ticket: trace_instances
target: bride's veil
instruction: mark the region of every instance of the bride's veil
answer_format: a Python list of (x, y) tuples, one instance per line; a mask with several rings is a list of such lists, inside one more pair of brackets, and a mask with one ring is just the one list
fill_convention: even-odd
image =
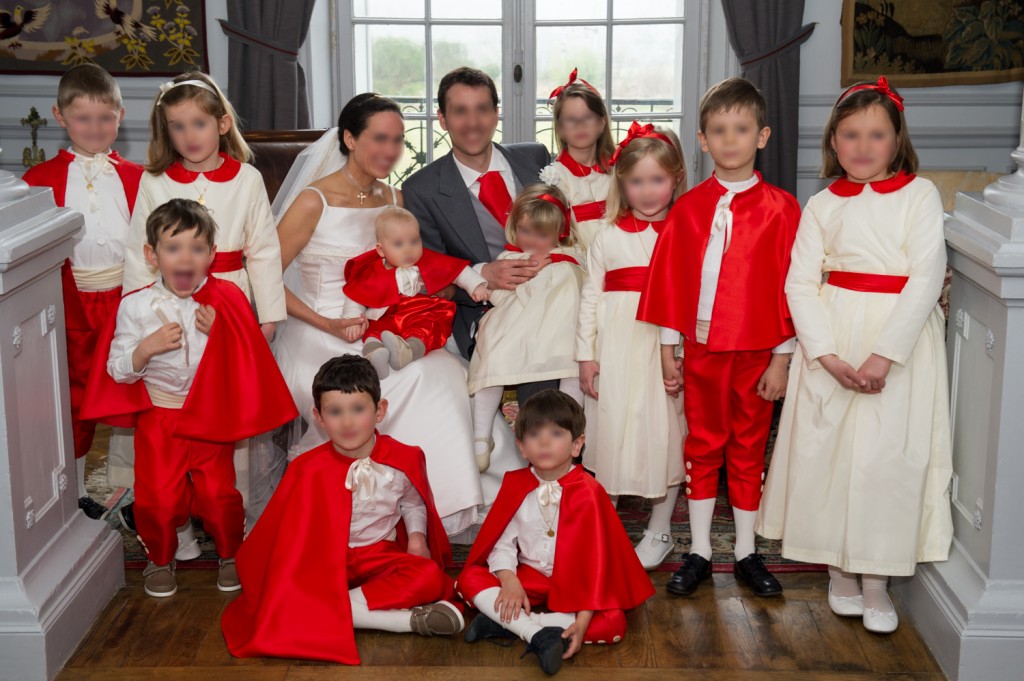
[(302, 151), (295, 159), (272, 204), (272, 211), (275, 219), (279, 222), (298, 194), (313, 182), (342, 168), (348, 159), (340, 153), (339, 128), (330, 128), (317, 141)]

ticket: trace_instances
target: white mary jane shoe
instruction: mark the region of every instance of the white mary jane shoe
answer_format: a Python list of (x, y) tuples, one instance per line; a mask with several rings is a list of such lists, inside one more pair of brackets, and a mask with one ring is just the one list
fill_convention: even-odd
[(895, 611), (891, 612), (882, 612), (873, 608), (864, 608), (863, 615), (863, 624), (866, 630), (874, 633), (887, 634), (894, 632), (898, 626), (898, 617)]
[(832, 592), (832, 584), (830, 580), (828, 592), (828, 604), (833, 613), (839, 616), (846, 617), (859, 617), (863, 616), (865, 612), (862, 595), (847, 597), (835, 596)]
[(175, 561), (186, 561), (198, 558), (201, 554), (201, 549), (194, 534), (191, 519), (186, 524), (176, 530), (177, 534), (178, 544), (175, 554)]
[(661, 565), (671, 553), (674, 545), (671, 535), (662, 533), (656, 534), (649, 530), (645, 530), (641, 539), (635, 549), (638, 558), (646, 571), (652, 571)]

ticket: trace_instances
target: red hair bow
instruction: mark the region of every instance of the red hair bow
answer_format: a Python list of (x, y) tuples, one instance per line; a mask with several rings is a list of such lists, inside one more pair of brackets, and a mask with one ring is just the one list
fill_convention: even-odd
[(571, 215), (570, 211), (563, 202), (553, 195), (545, 193), (537, 196), (537, 199), (547, 202), (555, 206), (563, 214), (564, 220), (564, 227), (559, 237), (559, 241), (563, 240), (569, 236), (571, 227), (570, 219)]
[[(557, 97), (562, 94), (565, 90), (577, 80), (578, 68), (574, 68), (570, 75), (567, 83), (559, 86), (554, 89), (549, 96), (549, 100)], [(594, 92), (597, 93), (597, 90), (587, 81), (582, 78), (578, 80)]]
[(638, 121), (633, 121), (628, 131), (626, 136), (618, 146), (609, 161), (609, 166), (614, 166), (619, 158), (623, 150), (633, 141), (640, 138), (653, 137), (672, 145), (672, 141), (665, 135), (655, 130), (654, 125), (649, 123), (642, 126)]
[(839, 98), (840, 102), (854, 92), (861, 90), (874, 90), (879, 92), (889, 98), (895, 105), (900, 112), (904, 111), (903, 98), (894, 90), (890, 88), (887, 78), (884, 76), (880, 76), (875, 84), (863, 84), (854, 86), (850, 88)]

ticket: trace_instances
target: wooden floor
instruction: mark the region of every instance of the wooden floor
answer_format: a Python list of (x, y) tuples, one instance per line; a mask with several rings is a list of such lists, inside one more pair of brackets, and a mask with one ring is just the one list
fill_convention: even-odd
[[(885, 637), (865, 632), (859, 620), (834, 617), (826, 602), (827, 574), (809, 573), (779, 575), (786, 590), (785, 599), (758, 599), (736, 584), (731, 574), (718, 574), (692, 598), (674, 598), (663, 590), (668, 573), (654, 573), (658, 594), (630, 614), (627, 638), (614, 646), (588, 646), (562, 668), (558, 678), (600, 681), (628, 681), (632, 679), (689, 679), (715, 681), (871, 681), (942, 681), (946, 679), (906, 616), (895, 634)], [(103, 681), (175, 679), (203, 680), (294, 681), (359, 678), (437, 681), (545, 678), (533, 657), (519, 660), (522, 644), (507, 649), (485, 642), (470, 645), (457, 638), (434, 638), (363, 631), (356, 634), (363, 667), (352, 667), (279, 659), (235, 659), (227, 652), (219, 627), (220, 612), (233, 597), (216, 591), (214, 571), (180, 570), (178, 595), (162, 600), (146, 597), (141, 586), (141, 571), (128, 571), (127, 586), (120, 590), (60, 675), (57, 681)]]

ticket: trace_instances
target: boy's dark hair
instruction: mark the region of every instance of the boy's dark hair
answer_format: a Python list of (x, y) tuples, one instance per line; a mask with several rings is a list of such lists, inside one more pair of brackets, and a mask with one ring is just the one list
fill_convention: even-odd
[(312, 389), (315, 408), (319, 411), (321, 404), (321, 397), (325, 392), (336, 391), (348, 394), (365, 393), (372, 397), (375, 407), (379, 404), (381, 397), (381, 390), (379, 377), (369, 360), (357, 355), (346, 354), (330, 359), (321, 366), (314, 378)]
[(63, 112), (77, 97), (85, 97), (107, 103), (118, 109), (122, 107), (122, 97), (116, 80), (103, 68), (95, 64), (85, 63), (74, 67), (65, 72), (59, 81), (57, 95), (57, 105), (59, 110)]
[(540, 427), (552, 423), (570, 432), (574, 441), (584, 433), (585, 425), (585, 416), (583, 410), (575, 400), (567, 394), (555, 389), (547, 389), (533, 395), (521, 407), (514, 426), (515, 439), (522, 440), (526, 434)]
[(464, 66), (459, 67), (448, 73), (441, 79), (438, 90), (438, 104), (441, 114), (446, 114), (446, 95), (451, 86), (458, 84), (474, 87), (485, 87), (489, 89), (493, 104), (496, 110), (499, 102), (496, 86), (492, 78), (482, 71), (474, 68)]
[(740, 77), (734, 77), (723, 80), (712, 87), (701, 97), (699, 114), (700, 132), (705, 133), (708, 118), (715, 114), (736, 109), (748, 109), (754, 113), (759, 131), (767, 126), (766, 103), (762, 94), (752, 82)]
[(193, 200), (180, 198), (173, 198), (157, 208), (148, 216), (146, 223), (146, 235), (148, 244), (156, 250), (160, 235), (171, 229), (171, 236), (193, 229), (197, 230), (196, 237), (204, 239), (212, 249), (215, 243), (216, 224), (209, 212), (206, 208)]

